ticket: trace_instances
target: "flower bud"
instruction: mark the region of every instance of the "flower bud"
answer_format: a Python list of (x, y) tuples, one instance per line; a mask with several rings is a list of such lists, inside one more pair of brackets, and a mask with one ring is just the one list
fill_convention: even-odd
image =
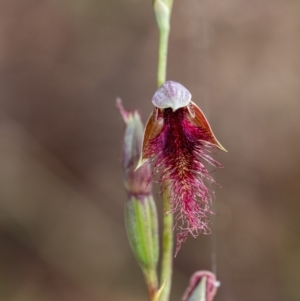
[(128, 237), (131, 248), (138, 262), (142, 269), (146, 279), (150, 295), (156, 294), (157, 288), (157, 281), (156, 270), (159, 254), (158, 231), (158, 222), (156, 206), (152, 194), (152, 188), (151, 184), (152, 174), (150, 164), (144, 164), (142, 167), (135, 171), (138, 162), (141, 154), (143, 135), (144, 128), (138, 111), (130, 112), (125, 111), (122, 105), (121, 100), (117, 100), (117, 106), (126, 124), (123, 147), (123, 159), (124, 185), (128, 196), (125, 205), (125, 224)]
[(199, 271), (195, 273), (194, 273), (191, 278), (187, 289), (186, 290), (182, 299), (182, 301), (213, 301), (215, 295), (217, 291), (217, 287), (221, 286), (220, 285), (220, 282), (216, 280), (215, 276), (212, 272), (208, 271)]
[(123, 107), (120, 98), (117, 101), (117, 106), (126, 124), (124, 138), (122, 160), (124, 176), (124, 185), (125, 189), (129, 196), (150, 195), (152, 190), (151, 177), (152, 177), (150, 164), (146, 164), (137, 170), (135, 171), (138, 162), (141, 154), (142, 145), (144, 128), (139, 114), (137, 111), (131, 112), (126, 111)]

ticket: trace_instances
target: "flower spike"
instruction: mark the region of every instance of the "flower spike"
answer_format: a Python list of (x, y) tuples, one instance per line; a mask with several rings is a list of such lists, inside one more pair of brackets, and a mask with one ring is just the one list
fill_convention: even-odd
[(196, 237), (200, 232), (205, 233), (210, 233), (208, 222), (207, 214), (212, 212), (209, 207), (211, 200), (209, 191), (205, 184), (206, 181), (214, 183), (214, 181), (203, 162), (205, 161), (214, 167), (222, 166), (210, 156), (211, 151), (216, 148), (226, 151), (224, 147), (220, 144), (213, 133), (209, 124), (203, 113), (195, 103), (191, 101), (191, 93), (183, 86), (177, 82), (167, 81), (157, 90), (153, 97), (152, 101), (155, 107), (149, 118), (145, 128), (142, 146), (142, 153), (137, 168), (141, 166), (149, 159), (154, 160), (154, 173), (160, 172), (160, 179), (161, 189), (167, 185), (170, 191), (170, 195), (171, 213), (177, 213), (175, 221), (179, 232), (177, 236), (177, 248), (176, 253), (179, 250), (181, 243), (185, 241), (189, 235)]

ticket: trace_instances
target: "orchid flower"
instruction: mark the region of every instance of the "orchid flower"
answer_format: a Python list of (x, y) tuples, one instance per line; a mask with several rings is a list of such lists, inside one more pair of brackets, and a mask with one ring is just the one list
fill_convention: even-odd
[(213, 178), (204, 163), (205, 162), (214, 167), (220, 167), (221, 165), (209, 155), (216, 148), (226, 151), (218, 141), (213, 133), (207, 120), (200, 108), (191, 100), (191, 94), (184, 86), (179, 83), (171, 81), (166, 81), (155, 93), (153, 97), (152, 102), (155, 107), (148, 120), (145, 128), (142, 146), (142, 153), (137, 168), (141, 167), (148, 159), (154, 161), (154, 174), (160, 173), (159, 181), (161, 186), (161, 190), (168, 188), (171, 208), (170, 213), (176, 213), (175, 224), (179, 232), (177, 235), (177, 243), (176, 254), (182, 243), (186, 240), (189, 235), (195, 237), (200, 233), (210, 234), (208, 215), (211, 211), (210, 207), (211, 199), (210, 192), (206, 185), (206, 182), (214, 183)]

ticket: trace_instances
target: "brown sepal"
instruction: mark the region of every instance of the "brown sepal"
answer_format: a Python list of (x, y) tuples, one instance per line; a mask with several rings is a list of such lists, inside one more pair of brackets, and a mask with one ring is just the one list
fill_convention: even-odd
[(219, 142), (216, 138), (212, 131), (212, 130), (204, 114), (198, 106), (197, 106), (192, 100), (188, 106), (187, 105), (188, 113), (189, 113), (187, 117), (192, 124), (198, 127), (199, 127), (205, 131), (209, 138), (208, 141), (216, 146), (221, 150), (227, 152), (227, 151)]
[(139, 161), (135, 170), (136, 170), (144, 164), (149, 158), (149, 156), (147, 156), (147, 151), (148, 145), (151, 139), (155, 138), (161, 131), (163, 127), (163, 123), (164, 123), (162, 116), (158, 116), (161, 114), (159, 114), (161, 109), (157, 108), (155, 108), (151, 114), (145, 126), (144, 134), (143, 138), (142, 149), (141, 155)]

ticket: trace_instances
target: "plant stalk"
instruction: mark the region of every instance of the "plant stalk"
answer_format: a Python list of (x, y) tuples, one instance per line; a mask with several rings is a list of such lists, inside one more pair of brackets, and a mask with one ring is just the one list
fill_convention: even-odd
[[(170, 192), (167, 184), (164, 188), (163, 197), (163, 203), (165, 214), (163, 218), (163, 230), (162, 253), (161, 273), (160, 282), (160, 286), (162, 289), (159, 301), (168, 301), (170, 297), (172, 277), (173, 251), (173, 215), (170, 211), (170, 201), (169, 203)], [(168, 46), (170, 28), (170, 19), (172, 8), (173, 0), (154, 0), (153, 5), (159, 32), (158, 58), (157, 81), (158, 88), (166, 81), (167, 66)]]
[(157, 79), (157, 84), (159, 88), (166, 80), (167, 62), (168, 45), (169, 35), (170, 30), (168, 29), (164, 29), (166, 30), (160, 30), (159, 39), (158, 59)]
[(156, 296), (158, 289), (158, 284), (157, 275), (155, 270), (147, 270), (149, 271), (144, 270), (144, 275), (146, 280), (148, 291), (150, 301), (151, 301), (155, 300), (155, 296)]
[(170, 209), (169, 195), (169, 191), (168, 187), (165, 187), (163, 195), (163, 203), (165, 212), (166, 212), (163, 218), (163, 233), (162, 254), (161, 273), (160, 284), (161, 287), (164, 283), (164, 287), (161, 294), (160, 301), (168, 301), (170, 297), (171, 286), (172, 282), (172, 274), (173, 268), (172, 270), (173, 258), (173, 214), (169, 213)]

